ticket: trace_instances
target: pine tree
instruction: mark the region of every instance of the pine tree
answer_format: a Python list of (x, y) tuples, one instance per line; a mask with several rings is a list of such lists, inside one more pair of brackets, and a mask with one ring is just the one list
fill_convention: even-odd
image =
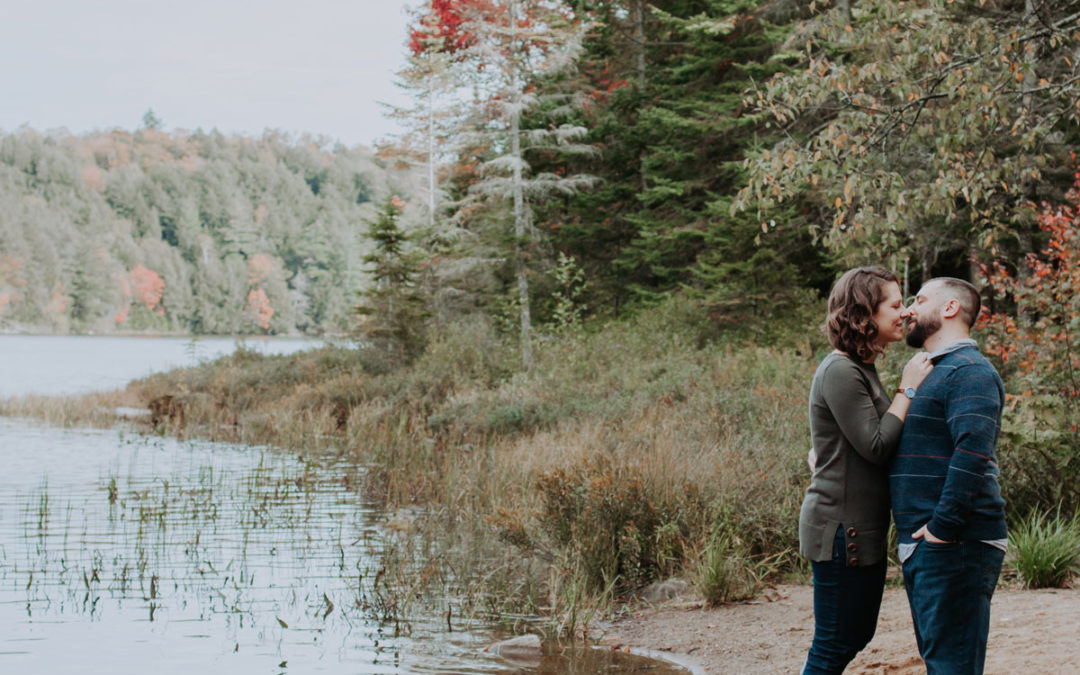
[(425, 298), (418, 282), (422, 253), (410, 247), (411, 237), (400, 228), (398, 221), (405, 202), (393, 194), (382, 203), (375, 219), (368, 224), (367, 235), (374, 245), (372, 252), (364, 256), (363, 260), (369, 267), (371, 286), (363, 292), (361, 303), (355, 309), (362, 318), (357, 332), (394, 360), (408, 360), (423, 350), (427, 315)]
[(591, 280), (589, 305), (617, 313), (628, 303), (656, 300), (687, 289), (713, 318), (771, 313), (784, 297), (796, 302), (803, 296), (787, 293), (788, 286), (817, 286), (828, 282), (829, 270), (801, 223), (777, 213), (773, 226), (762, 232), (759, 221), (749, 214), (730, 215), (730, 198), (744, 182), (743, 160), (771, 133), (759, 119), (745, 115), (744, 90), (784, 68), (783, 62), (772, 59), (778, 39), (787, 29), (774, 23), (789, 19), (768, 14), (769, 5), (754, 0), (694, 2), (671, 0), (652, 3), (644, 11), (636, 0), (588, 3), (598, 16), (599, 27), (587, 44), (580, 71), (589, 104), (582, 114), (591, 128), (591, 138), (603, 145), (603, 161), (588, 165), (604, 180), (600, 188), (586, 197), (555, 206), (543, 217), (561, 223), (553, 235), (556, 245), (580, 259)]

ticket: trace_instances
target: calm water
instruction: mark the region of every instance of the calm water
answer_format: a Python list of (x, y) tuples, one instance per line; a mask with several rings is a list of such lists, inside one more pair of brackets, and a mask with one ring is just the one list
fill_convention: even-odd
[(0, 335), (0, 397), (27, 394), (63, 395), (122, 388), (129, 381), (151, 373), (191, 365), (232, 352), (239, 343), (251, 350), (266, 354), (284, 354), (320, 346), (322, 342), (304, 338), (246, 338), (240, 341), (232, 338), (112, 337)]
[[(388, 517), (357, 493), (361, 468), (337, 457), (304, 458), (282, 451), (218, 443), (191, 442), (112, 431), (60, 430), (0, 417), (0, 603), (0, 673), (230, 673), (576, 673), (683, 672), (652, 662), (596, 651), (512, 666), (482, 649), (501, 636), (494, 617), (468, 616), (452, 597), (425, 598), (440, 589), (404, 592), (423, 575), (423, 560), (387, 566), (387, 560), (417, 560), (403, 554), (414, 542), (384, 526)], [(189, 343), (183, 340), (123, 338), (31, 338), (0, 335), (0, 394), (76, 392), (118, 387), (117, 368), (133, 377), (231, 350), (231, 341)], [(298, 341), (272, 341), (246, 345), (275, 353), (312, 346)], [(454, 606), (452, 631), (447, 631), (445, 608)]]

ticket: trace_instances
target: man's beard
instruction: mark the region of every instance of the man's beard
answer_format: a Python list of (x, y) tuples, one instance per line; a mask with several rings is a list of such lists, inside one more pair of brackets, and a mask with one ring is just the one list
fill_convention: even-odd
[(921, 349), (924, 345), (926, 340), (933, 336), (942, 326), (941, 318), (932, 315), (925, 320), (916, 319), (906, 336), (906, 344), (912, 348)]

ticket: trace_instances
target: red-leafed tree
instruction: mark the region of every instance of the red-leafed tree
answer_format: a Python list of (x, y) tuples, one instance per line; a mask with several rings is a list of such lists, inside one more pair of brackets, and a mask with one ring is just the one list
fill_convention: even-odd
[(270, 326), (270, 321), (275, 312), (265, 291), (261, 287), (257, 287), (248, 292), (247, 303), (245, 311), (245, 318), (252, 322), (264, 330), (269, 330)]
[(466, 20), (470, 13), (483, 9), (488, 3), (483, 0), (429, 0), (418, 14), (419, 21), (409, 27), (409, 50), (415, 57), (433, 51), (451, 54), (466, 49), (475, 43), (476, 36), (467, 29)]
[(22, 266), (22, 260), (6, 255), (0, 255), (0, 316), (2, 316), (9, 305), (20, 298), (20, 294), (17, 289), (21, 288), (26, 283), (19, 277), (19, 271)]
[(1065, 204), (1043, 204), (1037, 218), (1046, 243), (1038, 253), (1029, 253), (1018, 268), (998, 259), (981, 267), (984, 284), (990, 289), (993, 311), (985, 311), (979, 323), (987, 331), (985, 350), (999, 359), (1010, 386), (1010, 404), (1005, 427), (1006, 438), (1014, 448), (1032, 450), (1015, 469), (1022, 480), (1016, 481), (1030, 488), (1045, 507), (1053, 507), (1064, 500), (1069, 507), (1080, 507), (1080, 170), (1073, 188), (1068, 192)]
[(153, 311), (160, 308), (158, 306), (162, 299), (165, 288), (165, 283), (157, 273), (141, 264), (134, 266), (130, 273), (131, 288), (137, 301), (141, 303), (147, 310)]
[(407, 165), (424, 166), (425, 175), (427, 228), (434, 232), (445, 195), (440, 186), (440, 161), (450, 159), (447, 147), (453, 135), (454, 120), (463, 116), (463, 102), (457, 91), (464, 79), (458, 71), (465, 50), (474, 43), (475, 36), (466, 32), (463, 24), (467, 15), (481, 6), (480, 0), (431, 0), (412, 12), (409, 34), (409, 48), (406, 67), (397, 73), (397, 85), (408, 92), (412, 101), (411, 105), (390, 107), (389, 115), (399, 120), (406, 131), (397, 138), (392, 150), (395, 161)]
[[(291, 326), (296, 318), (291, 304), (284, 262), (279, 258), (263, 251), (252, 255), (246, 259), (249, 307), (252, 299), (251, 291), (255, 291), (258, 309), (254, 309), (250, 312), (251, 322), (266, 330), (277, 330)], [(271, 327), (270, 319), (276, 316)]]

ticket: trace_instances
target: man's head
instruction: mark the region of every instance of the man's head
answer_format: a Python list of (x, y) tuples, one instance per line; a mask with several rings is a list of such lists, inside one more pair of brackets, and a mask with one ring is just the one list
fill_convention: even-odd
[(929, 280), (919, 291), (909, 308), (911, 315), (908, 320), (910, 328), (906, 338), (907, 345), (922, 349), (927, 341), (943, 343), (939, 347), (951, 340), (968, 337), (981, 309), (981, 300), (978, 290), (970, 282), (950, 277), (942, 277)]

